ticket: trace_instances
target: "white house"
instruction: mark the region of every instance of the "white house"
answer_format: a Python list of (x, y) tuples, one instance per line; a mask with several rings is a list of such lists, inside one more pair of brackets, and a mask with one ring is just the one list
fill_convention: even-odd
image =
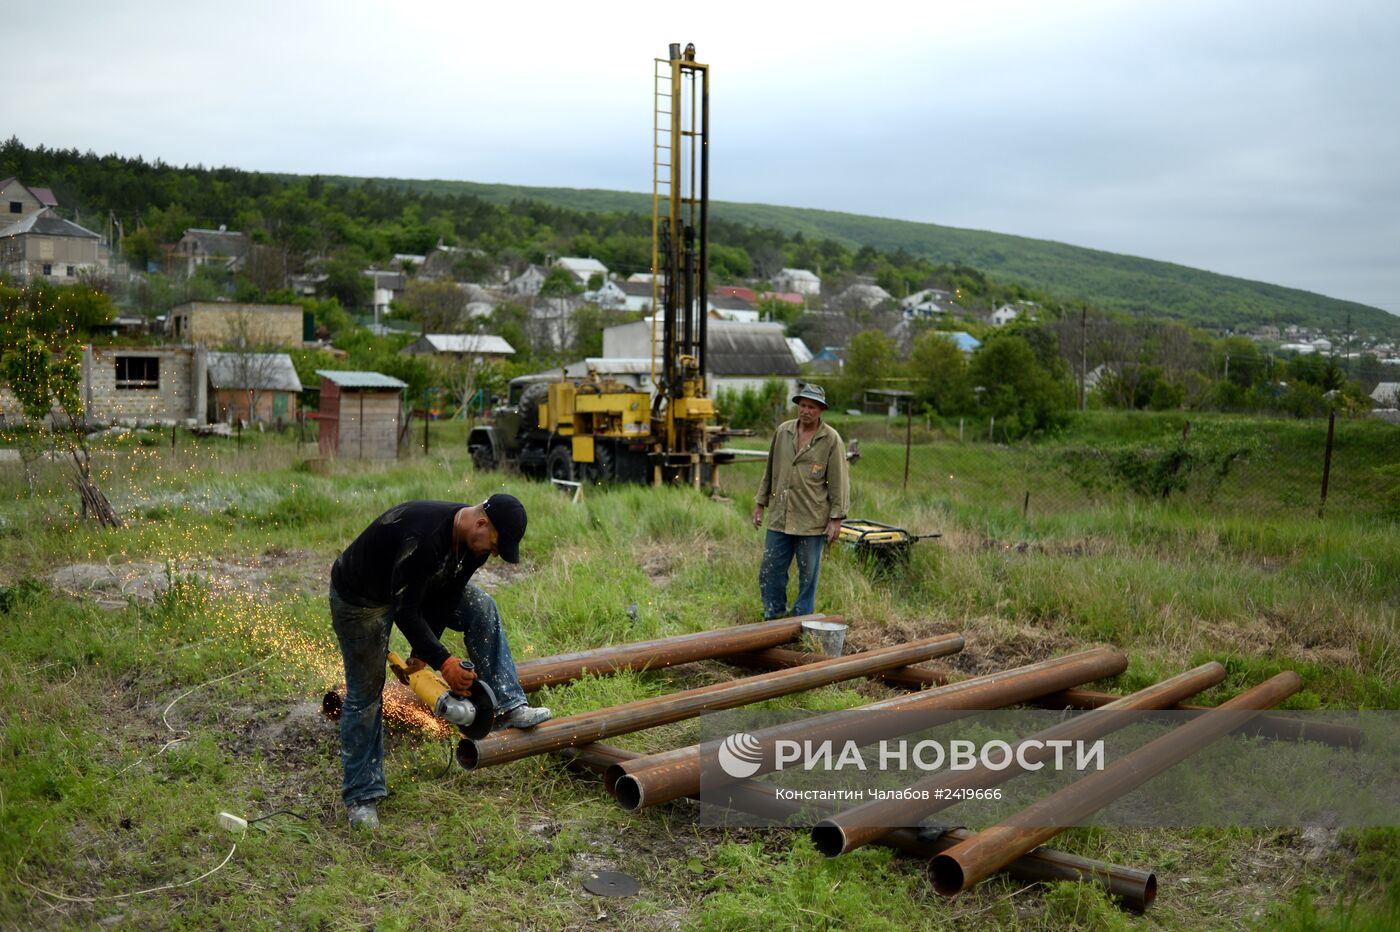
[(1373, 391), (1370, 396), (1379, 408), (1400, 408), (1400, 382), (1380, 382)]
[(854, 303), (858, 303), (867, 308), (873, 308), (893, 299), (892, 295), (881, 286), (871, 283), (857, 283), (851, 285), (840, 295), (839, 300)]
[(585, 301), (607, 308), (623, 308), (627, 306), (629, 295), (622, 285), (610, 280), (604, 282), (602, 286), (595, 290), (585, 292), (582, 296)]
[(820, 278), (809, 270), (784, 268), (779, 271), (772, 279), (772, 283), (775, 290), (783, 292), (790, 292), (810, 296), (820, 295), (821, 287)]
[(414, 355), (474, 356), (490, 359), (501, 359), (515, 354), (515, 350), (503, 337), (486, 334), (424, 334), (419, 339), (402, 350), (401, 354)]
[(555, 261), (554, 267), (566, 269), (580, 284), (587, 285), (591, 277), (596, 274), (601, 275), (605, 281), (608, 277), (608, 269), (596, 259), (576, 257), (561, 257)]
[(947, 313), (948, 309), (952, 302), (952, 296), (949, 292), (939, 289), (930, 288), (916, 292), (901, 300), (900, 305), (902, 312), (907, 319), (928, 318)]
[(506, 292), (516, 295), (538, 295), (547, 276), (546, 272), (541, 266), (531, 265), (519, 275), (509, 280), (505, 286)]
[(991, 321), (994, 326), (1003, 326), (1012, 322), (1020, 316), (1020, 310), (1016, 307), (1009, 304), (1005, 304), (995, 310), (991, 316)]

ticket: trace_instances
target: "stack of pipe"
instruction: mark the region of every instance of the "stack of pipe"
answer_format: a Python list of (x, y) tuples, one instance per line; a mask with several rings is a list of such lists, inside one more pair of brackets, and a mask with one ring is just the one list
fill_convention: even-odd
[(548, 721), (529, 730), (507, 729), (479, 739), (464, 738), (457, 747), (457, 762), (466, 770), (500, 764), (526, 757), (695, 717), (705, 712), (733, 708), (899, 667), (960, 651), (965, 641), (958, 635), (944, 635), (852, 655), (832, 658), (788, 670), (782, 670)]

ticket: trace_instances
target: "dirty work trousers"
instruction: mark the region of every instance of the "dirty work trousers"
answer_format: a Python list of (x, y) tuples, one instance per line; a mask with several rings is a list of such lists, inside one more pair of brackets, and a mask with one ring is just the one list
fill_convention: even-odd
[[(343, 600), (332, 585), (328, 591), (332, 621), (344, 661), (346, 692), (340, 724), (343, 773), (342, 798), (346, 805), (383, 799), (386, 795), (383, 761), (382, 695), (385, 681), (389, 638), (393, 621), (390, 605), (361, 606)], [(466, 649), (479, 677), (494, 690), (502, 713), (527, 703), (493, 597), (469, 582), (446, 627), (463, 632)]]
[[(764, 549), (759, 572), (759, 585), (764, 617), (768, 619), (809, 614), (813, 613), (821, 557), (826, 541), (825, 535), (792, 535), (770, 529), (765, 534)], [(786, 610), (786, 590), (790, 567), (795, 557), (798, 569), (798, 591), (790, 611)]]

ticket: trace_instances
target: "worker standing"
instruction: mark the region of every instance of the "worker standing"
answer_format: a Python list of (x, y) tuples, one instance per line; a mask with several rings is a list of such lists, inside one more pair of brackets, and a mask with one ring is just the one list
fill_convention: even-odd
[[(468, 580), (494, 553), (508, 563), (519, 563), (519, 545), (528, 524), (525, 508), (513, 495), (495, 494), (479, 505), (437, 501), (412, 501), (395, 506), (372, 522), (333, 563), (329, 593), (332, 622), (343, 656), (347, 691), (341, 718), (342, 795), (352, 828), (377, 828), (377, 804), (387, 793), (384, 777), (382, 699), (391, 626), (397, 625), (411, 645), (410, 672), (428, 665), (439, 671), (453, 693), (465, 695), (478, 675), (493, 689), (501, 707), (496, 726), (530, 728), (551, 717), (549, 709), (527, 706), (494, 599)], [(446, 627), (462, 632), (471, 664), (465, 664), (439, 640)]]
[[(765, 508), (770, 508), (759, 575), (759, 587), (765, 619), (813, 613), (822, 549), (836, 540), (849, 506), (848, 472), (841, 436), (821, 418), (827, 407), (824, 388), (806, 382), (791, 399), (798, 408), (798, 418), (780, 423), (773, 437), (764, 474), (758, 488), (752, 518), (755, 528), (762, 527)], [(786, 608), (787, 579), (794, 557), (798, 567), (798, 591), (790, 612)]]

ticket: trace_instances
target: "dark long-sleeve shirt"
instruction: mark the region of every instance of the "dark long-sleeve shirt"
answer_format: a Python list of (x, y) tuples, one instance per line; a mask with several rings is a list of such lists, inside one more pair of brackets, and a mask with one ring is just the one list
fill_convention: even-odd
[(466, 548), (453, 546), (453, 523), (456, 513), (467, 505), (440, 501), (413, 501), (396, 506), (377, 518), (342, 553), (333, 564), (331, 582), (342, 599), (365, 606), (390, 605), (392, 618), (412, 646), (412, 654), (438, 669), (450, 655), (439, 639), (469, 579), (490, 555), (475, 555)]

